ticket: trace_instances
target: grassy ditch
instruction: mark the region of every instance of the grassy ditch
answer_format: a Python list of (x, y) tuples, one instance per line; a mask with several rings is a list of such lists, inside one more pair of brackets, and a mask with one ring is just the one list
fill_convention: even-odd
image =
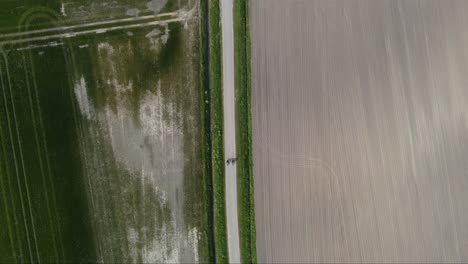
[(201, 109), (202, 142), (201, 152), (202, 156), (204, 196), (206, 212), (207, 233), (208, 249), (207, 260), (209, 263), (213, 263), (215, 259), (215, 251), (214, 216), (213, 185), (211, 159), (211, 141), (210, 100), (210, 92), (209, 45), (209, 37), (208, 0), (200, 0), (200, 50), (201, 60), (200, 79), (202, 104)]
[(250, 46), (248, 12), (248, 0), (234, 1), (234, 38), (235, 60), (235, 83), (236, 105), (236, 148), (238, 163), (237, 161), (238, 193), (239, 223), (241, 259), (242, 263), (256, 263), (256, 242), (255, 219), (254, 196), (253, 168), (252, 151), (251, 101)]
[(227, 234), (225, 200), (225, 183), (223, 133), (223, 108), (222, 75), (222, 55), (220, 13), (220, 5), (219, 0), (209, 0), (208, 14), (209, 20), (209, 69), (210, 73), (209, 80), (210, 94), (211, 148), (211, 165), (213, 189), (214, 225), (215, 251), (215, 258), (217, 263), (228, 263)]

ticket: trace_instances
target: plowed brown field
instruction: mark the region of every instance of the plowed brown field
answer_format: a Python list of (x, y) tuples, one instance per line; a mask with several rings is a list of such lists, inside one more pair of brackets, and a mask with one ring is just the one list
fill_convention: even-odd
[(258, 262), (452, 262), (468, 262), (468, 14), (468, 1), (413, 0), (343, 1), (322, 0), (318, 1), (250, 0), (250, 21), (252, 44), (252, 101), (255, 193)]

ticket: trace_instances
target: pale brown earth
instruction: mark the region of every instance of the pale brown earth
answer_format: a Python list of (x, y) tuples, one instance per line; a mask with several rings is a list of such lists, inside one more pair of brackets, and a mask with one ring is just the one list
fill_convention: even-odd
[(330, 1), (255, 0), (250, 2), (250, 21), (252, 44), (252, 100), (255, 194), (258, 262), (468, 262), (468, 1), (412, 0)]

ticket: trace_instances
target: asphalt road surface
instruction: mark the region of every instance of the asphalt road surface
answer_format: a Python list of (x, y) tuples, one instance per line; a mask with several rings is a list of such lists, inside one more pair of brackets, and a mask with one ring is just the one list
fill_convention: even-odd
[(254, 167), (258, 262), (468, 262), (468, 5), (468, 1), (413, 0), (345, 1), (321, 0), (296, 1), (288, 0), (250, 0), (250, 15), (252, 47), (252, 96)]
[[(234, 79), (234, 65), (233, 8), (233, 4), (232, 0), (221, 0), (222, 39), (223, 83), (223, 95), (224, 117), (224, 145), (225, 159), (236, 158), (235, 129), (235, 102)], [(239, 235), (238, 222), (237, 193), (237, 182), (236, 163), (228, 165), (226, 162), (225, 175), (226, 179), (225, 183), (226, 196), (225, 194), (227, 225), (229, 260), (230, 263), (240, 263)]]

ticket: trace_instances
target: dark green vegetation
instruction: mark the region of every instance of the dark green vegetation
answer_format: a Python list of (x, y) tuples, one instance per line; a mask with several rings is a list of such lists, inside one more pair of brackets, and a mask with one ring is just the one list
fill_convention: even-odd
[(242, 263), (256, 263), (256, 247), (255, 224), (254, 189), (252, 160), (251, 109), (251, 103), (250, 56), (250, 43), (248, 23), (248, 0), (242, 0), (238, 1), (234, 1), (234, 37), (235, 59), (235, 76), (236, 110), (236, 150), (238, 158), (237, 167), (238, 187), (239, 231), (241, 259)]
[(210, 74), (210, 82), (209, 82), (211, 94), (210, 95), (211, 99), (210, 104), (211, 123), (212, 161), (213, 188), (214, 202), (214, 220), (216, 263), (226, 263), (228, 259), (227, 234), (226, 223), (225, 196), (225, 175), (224, 158), (223, 125), (222, 68), (222, 55), (220, 13), (219, 0), (209, 0), (209, 34), (210, 58), (209, 62)]
[(5, 214), (0, 215), (0, 221), (4, 221), (0, 235), (0, 262), (21, 262), (32, 261), (55, 262), (61, 260), (92, 261), (96, 258), (94, 248), (88, 210), (86, 203), (81, 167), (79, 163), (79, 144), (75, 128), (76, 117), (73, 113), (71, 93), (63, 88), (67, 86), (67, 75), (62, 73), (66, 65), (64, 54), (58, 49), (51, 50), (51, 59), (46, 60), (41, 57), (33, 57), (30, 52), (13, 52), (1, 54), (1, 110), (0, 114), (2, 155), (1, 163), (2, 210)]
[(208, 255), (207, 260), (212, 264), (215, 260), (215, 254), (214, 213), (214, 206), (212, 168), (211, 162), (212, 160), (211, 149), (212, 151), (211, 133), (210, 84), (210, 71), (209, 62), (210, 58), (209, 41), (209, 20), (208, 16), (209, 4), (208, 0), (202, 0), (200, 3), (200, 8), (199, 12), (200, 16), (200, 51), (201, 59), (200, 82), (202, 89), (200, 89), (202, 101), (201, 111), (202, 145), (201, 151), (202, 153), (203, 175), (204, 187), (204, 195), (206, 211), (205, 219), (207, 226)]
[[(192, 18), (185, 29), (182, 22), (170, 23), (166, 26), (157, 26), (89, 35), (67, 39), (54, 39), (62, 45), (22, 50), (26, 45), (5, 45), (0, 56), (0, 227), (0, 262), (187, 262), (212, 260), (211, 229), (209, 203), (211, 189), (204, 160), (210, 157), (199, 143), (204, 136), (205, 119), (199, 115), (203, 112), (205, 95), (200, 93), (204, 80), (200, 80), (200, 48), (199, 20)], [(54, 17), (33, 12), (28, 22), (28, 29), (58, 22), (45, 21)], [(176, 0), (167, 2), (166, 12), (178, 9), (177, 3), (188, 3)], [(58, 12), (56, 0), (45, 6)], [(0, 9), (3, 13), (10, 6), (1, 2)], [(1, 17), (0, 34), (7, 25)], [(146, 35), (156, 29), (155, 38)]]

